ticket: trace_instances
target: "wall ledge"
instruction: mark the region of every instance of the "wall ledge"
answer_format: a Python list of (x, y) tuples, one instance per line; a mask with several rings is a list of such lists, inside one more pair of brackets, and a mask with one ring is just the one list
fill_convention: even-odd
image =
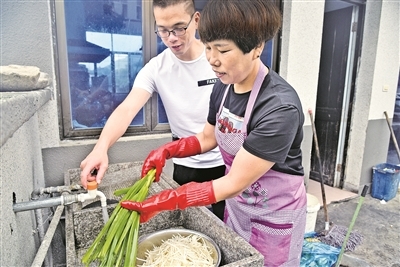
[(33, 91), (15, 92), (0, 92), (0, 137), (1, 145), (2, 147), (11, 136), (26, 122), (45, 104), (52, 99), (52, 89), (48, 87), (46, 88)]

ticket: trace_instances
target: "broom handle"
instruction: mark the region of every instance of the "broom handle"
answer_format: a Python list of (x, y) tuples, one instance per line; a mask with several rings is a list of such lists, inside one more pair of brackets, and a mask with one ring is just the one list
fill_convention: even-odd
[(369, 187), (366, 185), (365, 184), (360, 198), (351, 222), (344, 240), (339, 255), (338, 259), (336, 263), (335, 267), (339, 267), (340, 265), (341, 260), (344, 253), (345, 247), (346, 249), (347, 242), (351, 233), (352, 229), (354, 225), (360, 209), (365, 197)]
[(310, 110), (309, 108), (308, 113), (309, 113), (311, 122), (314, 140), (316, 153), (318, 159), (319, 167), (320, 178), (321, 192), (323, 201), (323, 205), (325, 218), (325, 230), (329, 230), (329, 222), (327, 208), (325, 191), (323, 175), (322, 170), (321, 158), (320, 157), (318, 141), (316, 130), (311, 108)]
[(389, 126), (389, 129), (391, 133), (392, 140), (395, 146), (399, 159), (400, 161), (400, 152), (399, 148), (398, 143), (395, 136), (394, 131), (389, 120), (389, 119), (388, 115), (386, 111), (384, 111), (384, 112), (388, 126)]

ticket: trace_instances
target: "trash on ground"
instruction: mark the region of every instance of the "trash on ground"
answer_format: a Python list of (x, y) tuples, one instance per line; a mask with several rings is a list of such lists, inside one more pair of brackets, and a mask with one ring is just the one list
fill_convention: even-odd
[(305, 238), (304, 238), (302, 251), (301, 258), (300, 267), (320, 267), (333, 266), (336, 262), (338, 258), (339, 252), (340, 254), (340, 249), (326, 244), (321, 242), (318, 238), (317, 234), (314, 232), (310, 232), (305, 234)]

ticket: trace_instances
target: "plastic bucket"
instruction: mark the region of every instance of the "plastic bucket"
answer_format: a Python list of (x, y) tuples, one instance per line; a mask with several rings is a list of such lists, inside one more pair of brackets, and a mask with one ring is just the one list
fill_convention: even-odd
[(315, 229), (317, 217), (318, 212), (320, 208), (320, 204), (318, 198), (315, 196), (307, 193), (307, 209), (306, 226), (305, 233), (315, 231)]
[(373, 171), (371, 193), (371, 196), (378, 199), (388, 201), (396, 196), (398, 190), (400, 178), (400, 166), (395, 165), (387, 163), (383, 163), (377, 165), (372, 168)]

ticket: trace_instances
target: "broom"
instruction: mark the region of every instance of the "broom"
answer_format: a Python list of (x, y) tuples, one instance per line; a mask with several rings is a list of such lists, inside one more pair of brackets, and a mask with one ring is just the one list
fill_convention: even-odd
[[(325, 189), (323, 177), (321, 160), (319, 150), (318, 140), (314, 121), (311, 108), (308, 112), (310, 116), (314, 140), (315, 150), (317, 156), (319, 167), (320, 181), (321, 187), (321, 191), (323, 202), (324, 213), (325, 219), (325, 226), (324, 230), (319, 235), (318, 239), (322, 242), (328, 245), (341, 248), (344, 244), (344, 249), (347, 251), (353, 251), (357, 245), (359, 245), (362, 241), (363, 236), (356, 232), (348, 233), (348, 229), (345, 227), (331, 224), (329, 221), (326, 200)], [(345, 243), (347, 233), (349, 234)]]
[(327, 208), (326, 200), (324, 183), (322, 171), (322, 167), (319, 150), (318, 140), (314, 121), (312, 111), (313, 110), (309, 109), (308, 112), (309, 113), (312, 126), (313, 135), (314, 139), (315, 151), (317, 156), (319, 167), (320, 181), (322, 198), (323, 200), (323, 204), (325, 220), (325, 226), (324, 230), (327, 231), (329, 230), (329, 222)]
[(356, 210), (354, 214), (348, 230), (346, 234), (345, 238), (341, 247), (341, 250), (339, 254), (338, 259), (336, 263), (335, 267), (339, 267), (343, 254), (346, 249), (347, 245), (347, 243), (351, 235), (351, 231), (354, 225), (360, 209), (365, 197), (366, 193), (368, 190), (368, 186), (365, 185), (361, 194)]

